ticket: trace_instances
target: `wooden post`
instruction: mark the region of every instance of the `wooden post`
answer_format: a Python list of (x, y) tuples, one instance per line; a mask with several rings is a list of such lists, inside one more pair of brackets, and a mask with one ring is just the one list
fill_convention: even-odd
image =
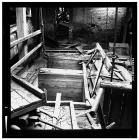
[(127, 8), (125, 20), (124, 26), (123, 37), (123, 41), (121, 42), (125, 43), (126, 42), (127, 34), (128, 23), (129, 13), (129, 8)]
[(73, 20), (73, 8), (70, 8), (69, 23), (70, 21), (69, 26), (69, 42), (72, 42), (73, 40), (73, 22), (72, 24)]
[[(26, 27), (27, 29), (26, 16), (26, 8), (23, 8), (19, 7), (21, 8), (16, 8), (16, 19), (17, 29), (17, 33), (18, 39), (27, 35), (27, 31)], [(26, 55), (28, 50), (27, 45), (25, 46), (24, 47), (23, 43), (19, 44), (18, 43), (18, 47), (19, 59), (20, 59), (24, 56)]]
[(58, 125), (56, 123), (57, 120), (55, 119), (58, 118), (59, 114), (60, 109), (59, 111), (61, 98), (61, 93), (57, 93), (56, 98), (55, 108), (54, 112), (53, 123), (54, 125)]
[(72, 101), (70, 103), (70, 109), (72, 122), (72, 128), (74, 129), (78, 129), (76, 118), (74, 109), (74, 105)]
[(40, 9), (40, 18), (41, 22), (40, 20), (41, 24), (41, 28), (42, 36), (43, 48), (45, 44), (44, 31), (45, 31), (44, 28), (43, 13), (43, 11), (41, 7)]

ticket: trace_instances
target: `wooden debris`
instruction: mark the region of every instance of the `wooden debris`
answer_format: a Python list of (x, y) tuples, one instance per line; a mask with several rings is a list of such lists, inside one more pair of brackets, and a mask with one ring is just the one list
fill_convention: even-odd
[(93, 54), (92, 52), (92, 54), (89, 59), (86, 65), (87, 68), (88, 65), (94, 57), (98, 51), (96, 49)]
[(91, 106), (92, 104), (90, 100), (90, 97), (88, 85), (87, 76), (86, 65), (83, 61), (82, 64), (83, 68), (83, 72), (84, 86), (85, 98), (90, 104)]
[(86, 51), (86, 54), (90, 54), (96, 51), (96, 48)]
[(95, 121), (97, 120), (93, 119), (93, 117), (88, 113), (86, 114), (88, 119), (90, 123), (92, 128), (95, 129), (102, 129), (100, 124)]
[(96, 112), (100, 103), (100, 101), (104, 92), (104, 89), (102, 88), (100, 88), (96, 91), (97, 95), (95, 99), (92, 107), (92, 111)]
[(82, 46), (77, 46), (76, 48), (83, 56), (85, 53), (85, 52), (82, 48)]
[(64, 129), (56, 125), (49, 122), (43, 120), (38, 117), (34, 116), (36, 117), (32, 116), (34, 117), (30, 117), (29, 119), (35, 121), (39, 121), (46, 124), (51, 126), (57, 129), (63, 130)]
[(132, 82), (132, 76), (128, 71), (128, 70), (124, 68), (124, 67), (119, 65), (115, 65), (115, 66), (119, 71), (120, 69), (120, 73), (126, 82), (127, 81)]
[(108, 88), (119, 89), (123, 90), (132, 91), (132, 85), (130, 83), (124, 82), (113, 82), (107, 81), (103, 81), (100, 83), (100, 87), (104, 88)]
[(103, 60), (105, 57), (105, 64), (109, 72), (111, 70), (112, 66), (110, 59), (108, 57), (102, 48), (99, 43), (96, 43), (96, 49), (99, 50), (100, 54), (101, 53)]
[(69, 48), (74, 47), (79, 45), (79, 43), (74, 43), (76, 44), (72, 44), (64, 48)]
[(98, 71), (95, 81), (91, 95), (93, 96), (94, 93), (99, 79), (102, 68), (105, 60), (105, 57), (102, 61), (101, 65)]
[(72, 126), (73, 129), (78, 129), (76, 118), (74, 109), (74, 105), (72, 101), (70, 101), (70, 110), (71, 114)]
[(56, 118), (58, 118), (59, 114), (60, 109), (59, 111), (60, 107), (61, 95), (61, 93), (57, 93), (56, 96), (56, 101), (55, 105), (54, 116), (56, 117), (53, 117), (53, 124), (56, 125), (57, 125), (57, 121)]

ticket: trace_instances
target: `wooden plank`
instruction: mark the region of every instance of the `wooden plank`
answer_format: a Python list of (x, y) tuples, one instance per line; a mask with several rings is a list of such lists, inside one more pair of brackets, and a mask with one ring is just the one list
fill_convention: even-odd
[(39, 85), (44, 84), (47, 88), (48, 86), (51, 87), (56, 87), (71, 88), (77, 88), (82, 89), (83, 81), (82, 79), (73, 79), (73, 80), (69, 78), (65, 78), (64, 80), (64, 76), (62, 79), (61, 77), (53, 78), (54, 77), (50, 78), (52, 77), (42, 76), (43, 75), (39, 76)]
[(18, 44), (31, 38), (37, 35), (41, 34), (41, 30), (38, 30), (34, 32), (27, 35), (16, 40), (10, 43), (10, 48), (11, 48)]
[(86, 65), (86, 67), (87, 67), (96, 54), (98, 51), (96, 49), (95, 52), (91, 54), (91, 55)]
[[(26, 101), (30, 103), (36, 101), (37, 101), (41, 98), (39, 98), (24, 88), (17, 84), (13, 84), (13, 83), (12, 81), (11, 88), (15, 90), (20, 97), (21, 98), (26, 100)], [(14, 99), (15, 100), (15, 98), (13, 98), (13, 96), (11, 96), (11, 99)], [(19, 98), (16, 98), (18, 101)]]
[(11, 72), (20, 65), (24, 62), (35, 52), (42, 46), (42, 43), (39, 44), (26, 55), (15, 64), (12, 66), (10, 70), (11, 70)]
[(77, 117), (82, 116), (88, 113), (92, 112), (92, 109), (87, 109), (89, 110), (83, 111), (80, 113), (75, 116)]
[(71, 100), (70, 103), (70, 110), (71, 114), (72, 126), (73, 129), (78, 129), (77, 120), (76, 119), (74, 107), (74, 104)]
[(61, 97), (61, 93), (57, 93), (56, 96), (56, 101), (55, 105), (54, 114), (55, 117), (53, 117), (53, 124), (56, 125), (57, 125), (57, 121), (56, 118), (58, 118), (60, 109), (60, 105)]
[(64, 75), (69, 75), (73, 76), (71, 75), (78, 76), (82, 76), (83, 72), (82, 74), (82, 70), (78, 70), (64, 69), (59, 69), (45, 68), (40, 68), (40, 73), (38, 74), (51, 74)]
[(113, 82), (107, 81), (103, 81), (100, 83), (100, 87), (105, 88), (110, 88), (123, 90), (132, 91), (132, 85), (130, 83), (124, 82)]
[(110, 59), (108, 57), (102, 48), (99, 43), (96, 43), (96, 49), (98, 49), (101, 54), (103, 59), (105, 58), (105, 64), (109, 72), (111, 70), (112, 66)]
[[(115, 46), (117, 48), (129, 48), (129, 47), (128, 43), (116, 43)], [(114, 44), (113, 42), (109, 42), (109, 47), (112, 48), (113, 48)]]
[(86, 114), (89, 121), (93, 129), (102, 129), (100, 124), (98, 123), (97, 125), (96, 122), (88, 112), (87, 114)]
[(31, 93), (42, 99), (46, 98), (45, 97), (45, 94), (42, 90), (38, 88), (33, 86), (33, 85), (22, 79), (15, 75), (12, 75), (12, 79), (28, 90), (31, 92), (33, 92)]
[(46, 124), (51, 126), (56, 129), (64, 130), (64, 129), (56, 125), (43, 120), (39, 118), (39, 121)]
[(124, 67), (119, 65), (115, 65), (115, 66), (120, 72), (120, 73), (126, 82), (127, 81), (132, 82), (132, 76), (128, 71), (128, 70), (124, 68)]
[(20, 108), (24, 107), (25, 106), (30, 104), (31, 103), (26, 100), (22, 98), (14, 99), (11, 98), (11, 105), (14, 110)]
[(93, 95), (96, 89), (96, 85), (97, 86), (100, 75), (102, 69), (105, 59), (105, 57), (102, 61), (99, 69), (97, 75), (95, 79), (95, 84), (94, 82), (92, 93), (91, 94)]
[(82, 48), (82, 46), (77, 46), (76, 48), (83, 56), (85, 53), (85, 52)]
[(69, 48), (74, 47), (79, 45), (79, 43), (76, 43), (69, 45), (66, 47), (64, 48)]
[(11, 119), (15, 117), (19, 116), (26, 113), (35, 109), (38, 107), (42, 106), (43, 104), (42, 105), (42, 100), (38, 101), (32, 103), (20, 108), (15, 109), (14, 112), (11, 113)]
[(82, 64), (83, 68), (83, 72), (84, 86), (85, 98), (90, 104), (91, 105), (92, 105), (90, 101), (90, 97), (88, 85), (87, 76), (87, 72), (85, 63), (83, 62)]
[(95, 99), (92, 107), (92, 111), (96, 112), (98, 108), (99, 105), (104, 93), (104, 89), (102, 88), (98, 88), (97, 92), (96, 90), (97, 95)]

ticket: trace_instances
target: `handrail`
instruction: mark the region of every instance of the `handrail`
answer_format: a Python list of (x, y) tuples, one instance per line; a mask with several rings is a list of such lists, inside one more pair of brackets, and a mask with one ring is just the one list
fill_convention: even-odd
[(20, 65), (25, 61), (37, 50), (42, 46), (42, 43), (39, 44), (32, 50), (26, 55), (15, 64), (11, 67), (11, 72), (18, 66)]
[(26, 36), (18, 39), (10, 43), (10, 46), (11, 48), (16, 45), (22, 42), (35, 36), (41, 34), (41, 30), (38, 30), (34, 32), (30, 34), (29, 34)]

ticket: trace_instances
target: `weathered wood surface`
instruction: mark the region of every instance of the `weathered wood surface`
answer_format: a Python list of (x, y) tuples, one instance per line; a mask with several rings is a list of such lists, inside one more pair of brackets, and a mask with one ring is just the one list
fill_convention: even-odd
[(74, 105), (72, 101), (70, 101), (70, 110), (71, 114), (72, 126), (73, 129), (78, 129), (77, 122), (76, 118), (75, 113)]
[[(103, 96), (104, 89), (103, 91), (101, 87), (100, 89), (100, 83), (102, 80), (102, 79), (100, 76), (98, 79), (98, 84), (97, 84), (95, 92), (96, 94), (95, 98), (91, 98), (92, 106), (93, 108), (92, 109), (93, 111), (97, 111), (98, 107), (99, 103), (103, 109), (103, 104), (104, 96), (103, 98), (104, 94)], [(91, 69), (91, 73), (94, 74), (97, 72), (98, 73), (97, 69), (98, 71), (99, 69), (101, 64), (101, 60), (96, 60), (96, 61), (93, 68)], [(105, 74), (109, 74), (109, 73), (105, 67), (105, 65), (103, 65), (101, 72), (101, 73)], [(94, 85), (96, 81), (96, 77), (95, 79), (93, 76), (91, 76), (91, 80), (93, 84)], [(90, 92), (92, 92), (91, 90)]]
[(20, 65), (24, 62), (28, 60), (29, 57), (39, 49), (42, 45), (42, 43), (39, 44), (32, 50), (20, 60), (15, 64), (12, 66), (10, 70), (11, 70), (11, 72)]
[(55, 105), (54, 114), (55, 117), (53, 117), (53, 124), (56, 125), (57, 125), (57, 121), (56, 118), (58, 118), (60, 110), (59, 111), (60, 107), (61, 95), (61, 93), (57, 93), (56, 96), (56, 101)]
[[(27, 31), (27, 27), (26, 12), (26, 8), (24, 7), (17, 7), (16, 10), (16, 20), (17, 30), (17, 34), (18, 38), (21, 38), (27, 35), (28, 34)], [(18, 44), (18, 48), (18, 53), (19, 59), (20, 59), (26, 55), (28, 51), (27, 45), (24, 45), (24, 44), (20, 42), (20, 44)], [(14, 43), (13, 45), (13, 46), (16, 45), (17, 45), (17, 44)], [(14, 42), (16, 41), (17, 40), (13, 41)]]
[(132, 76), (128, 71), (128, 70), (124, 68), (124, 67), (119, 65), (115, 65), (115, 66), (119, 71), (120, 69), (120, 73), (124, 80), (127, 81), (132, 82)]
[(96, 49), (99, 50), (100, 54), (101, 53), (103, 60), (105, 57), (105, 64), (109, 72), (111, 70), (112, 66), (110, 59), (108, 57), (102, 48), (99, 43), (96, 43)]
[(29, 91), (24, 88), (17, 83), (12, 80), (11, 83), (11, 112), (12, 110), (11, 114), (11, 118), (13, 118), (17, 116), (19, 116), (32, 110), (42, 105), (42, 100), (33, 94)]
[(45, 93), (40, 89), (36, 87), (34, 87), (34, 86), (23, 79), (22, 79), (15, 75), (12, 75), (12, 79), (17, 82), (17, 83), (31, 92), (38, 97), (42, 99), (45, 98)]
[(87, 67), (88, 65), (92, 60), (98, 51), (96, 49), (95, 52), (91, 54), (91, 55), (86, 65)]
[[(129, 55), (129, 47), (128, 43), (116, 43), (115, 46), (115, 52), (119, 55), (127, 55), (125, 56)], [(109, 51), (111, 51), (112, 53), (113, 45), (115, 43), (110, 42), (109, 43)]]
[(107, 81), (103, 81), (100, 83), (100, 87), (105, 88), (110, 88), (123, 90), (132, 91), (132, 85), (130, 83), (124, 82), (113, 82)]
[(92, 93), (93, 95), (96, 89), (97, 83), (98, 85), (98, 79), (99, 81), (101, 71), (105, 60), (105, 59), (106, 58), (102, 59), (100, 67), (97, 73), (93, 87), (91, 95)]
[(10, 47), (12, 47), (22, 42), (35, 36), (41, 34), (41, 30), (38, 30), (34, 32), (23, 37), (18, 39), (19, 40), (16, 40), (10, 43)]
[(78, 70), (64, 69), (59, 69), (45, 68), (40, 68), (40, 73), (38, 74), (50, 74), (61, 75), (65, 75), (78, 76), (82, 76), (83, 72), (82, 74), (82, 70)]
[(49, 57), (48, 60), (48, 67), (50, 68), (54, 68), (69, 69), (81, 69), (81, 65), (79, 65), (80, 60), (82, 59), (78, 53), (47, 53), (48, 57)]
[(40, 71), (41, 71), (38, 76), (38, 80), (39, 88), (44, 89), (42, 88), (46, 88), (48, 92), (48, 100), (55, 100), (56, 93), (60, 92), (61, 94), (62, 92), (62, 100), (67, 100), (82, 101), (82, 94), (83, 84), (82, 71), (80, 70), (73, 70), (57, 69), (45, 68), (41, 68)]
[(90, 95), (88, 86), (87, 75), (86, 64), (84, 63), (82, 63), (83, 68), (83, 72), (84, 86), (84, 92), (86, 101), (89, 102), (90, 105), (92, 105), (91, 101), (90, 100)]

